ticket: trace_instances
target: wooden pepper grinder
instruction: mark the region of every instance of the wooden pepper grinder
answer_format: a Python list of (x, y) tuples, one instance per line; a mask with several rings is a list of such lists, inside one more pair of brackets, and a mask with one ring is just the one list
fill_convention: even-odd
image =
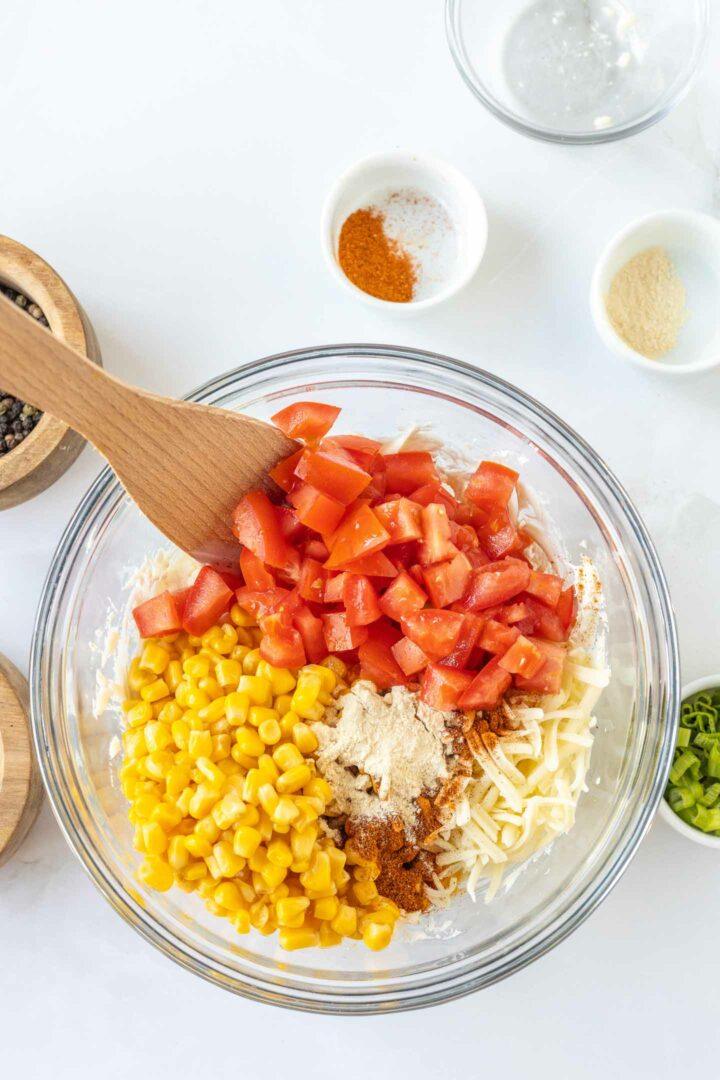
[(14, 665), (0, 653), (0, 866), (14, 854), (31, 828), (40, 808), (43, 790), (29, 729), (29, 696), (27, 682)]

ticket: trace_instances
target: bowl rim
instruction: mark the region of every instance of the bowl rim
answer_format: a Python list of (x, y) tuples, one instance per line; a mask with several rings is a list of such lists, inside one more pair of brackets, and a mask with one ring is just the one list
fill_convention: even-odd
[(596, 330), (606, 346), (622, 359), (656, 375), (675, 377), (698, 374), (709, 371), (720, 365), (720, 344), (714, 356), (681, 364), (666, 364), (662, 359), (652, 360), (639, 353), (624, 342), (614, 329), (607, 315), (601, 282), (609, 263), (622, 243), (644, 228), (666, 222), (686, 223), (714, 235), (720, 256), (720, 220), (710, 213), (683, 208), (669, 208), (652, 212), (632, 220), (612, 236), (602, 250), (596, 262), (590, 286), (590, 307)]
[[(320, 237), (324, 258), (333, 278), (350, 294), (376, 309), (403, 315), (424, 311), (455, 296), (468, 285), (477, 272), (487, 247), (488, 225), (486, 205), (480, 193), (468, 176), (450, 162), (426, 152), (400, 148), (395, 150), (374, 152), (356, 161), (337, 178), (325, 197), (320, 217)], [(367, 169), (384, 164), (402, 163), (411, 160), (421, 163), (425, 168), (443, 177), (455, 187), (465, 205), (473, 205), (482, 225), (482, 235), (474, 253), (463, 273), (451, 278), (443, 289), (425, 299), (406, 302), (389, 301), (369, 294), (357, 286), (345, 275), (336, 258), (333, 234), (333, 221), (338, 202), (348, 184)]]
[(662, 120), (680, 103), (690, 90), (707, 55), (711, 12), (709, 0), (697, 0), (699, 20), (693, 52), (683, 80), (672, 95), (665, 93), (659, 104), (648, 110), (637, 119), (626, 124), (605, 129), (576, 132), (563, 132), (541, 124), (533, 124), (500, 104), (471, 74), (471, 66), (467, 58), (459, 18), (463, 0), (445, 0), (445, 27), (448, 46), (454, 63), (465, 85), (493, 116), (514, 130), (536, 140), (564, 145), (596, 145), (612, 142), (640, 133)]
[[(682, 836), (695, 843), (715, 850), (720, 852), (720, 837), (709, 835), (683, 821), (672, 809), (663, 795), (658, 807), (659, 817)], [(681, 692), (681, 703), (694, 694), (705, 689), (720, 688), (720, 673), (702, 677), (683, 685)]]
[(54, 814), (69, 845), (109, 903), (140, 935), (181, 966), (211, 982), (250, 999), (304, 1011), (346, 1015), (411, 1010), (459, 998), (515, 973), (559, 944), (593, 912), (620, 879), (649, 828), (665, 788), (675, 742), (675, 718), (679, 705), (679, 667), (677, 633), (670, 596), (662, 567), (641, 518), (621, 484), (589, 445), (555, 414), (525, 392), (483, 369), (431, 352), (394, 346), (351, 343), (287, 351), (263, 358), (221, 374), (186, 396), (191, 400), (217, 393), (250, 374), (260, 376), (295, 361), (310, 365), (345, 355), (367, 363), (372, 359), (414, 363), (421, 372), (429, 365), (438, 377), (451, 373), (470, 379), (509, 398), (509, 403), (522, 407), (547, 428), (549, 435), (577, 453), (576, 468), (590, 468), (598, 497), (608, 490), (632, 533), (664, 632), (657, 638), (664, 685), (646, 701), (658, 725), (652, 746), (653, 766), (643, 780), (647, 794), (623, 828), (622, 842), (604, 854), (593, 882), (577, 892), (571, 904), (547, 920), (532, 935), (509, 944), (505, 952), (488, 963), (445, 973), (444, 978), (426, 971), (408, 987), (382, 981), (375, 987), (289, 985), (279, 992), (277, 983), (252, 971), (232, 974), (143, 912), (134, 898), (116, 887), (115, 878), (82, 826), (78, 829), (73, 800), (63, 788), (63, 770), (53, 771), (53, 716), (44, 664), (51, 651), (58, 596), (65, 585), (65, 567), (85, 538), (89, 517), (105, 515), (123, 498), (122, 490), (109, 467), (104, 468), (86, 493), (62, 535), (45, 580), (34, 628), (30, 667), (33, 737), (44, 783)]

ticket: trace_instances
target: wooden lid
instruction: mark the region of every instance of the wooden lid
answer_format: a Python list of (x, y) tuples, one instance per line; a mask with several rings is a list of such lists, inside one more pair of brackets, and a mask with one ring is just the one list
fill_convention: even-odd
[(29, 729), (29, 694), (26, 680), (9, 660), (0, 653), (0, 865), (10, 858), (19, 847), (34, 821), (40, 808), (43, 791)]

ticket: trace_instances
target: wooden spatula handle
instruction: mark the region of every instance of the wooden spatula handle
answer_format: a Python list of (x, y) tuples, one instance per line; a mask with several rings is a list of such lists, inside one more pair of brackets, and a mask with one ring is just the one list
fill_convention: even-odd
[(61, 420), (90, 440), (104, 453), (116, 418), (123, 415), (128, 403), (128, 388), (121, 382), (90, 361), (61, 342), (48, 330), (38, 333), (39, 326), (5, 297), (0, 298), (0, 388), (40, 408)]

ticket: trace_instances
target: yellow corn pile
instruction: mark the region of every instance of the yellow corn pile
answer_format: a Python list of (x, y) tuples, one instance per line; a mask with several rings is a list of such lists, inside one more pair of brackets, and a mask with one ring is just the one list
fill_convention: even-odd
[(228, 918), (240, 934), (254, 928), (267, 935), (276, 931), (284, 949), (336, 945), (345, 937), (361, 939), (373, 950), (388, 945), (400, 910), (389, 900), (379, 896), (374, 880), (376, 867), (360, 864), (321, 833), (318, 820), (331, 801), (331, 788), (317, 773), (312, 755), (318, 743), (307, 721), (318, 721), (347, 673), (343, 662), (334, 657), (296, 671), (274, 668), (261, 659), (258, 647), (260, 632), (247, 612), (235, 605), (229, 623), (215, 626), (200, 638), (183, 633), (162, 639), (148, 639), (127, 673), (131, 696), (124, 704), (127, 726), (123, 734), (122, 788), (131, 805), (128, 815), (135, 828), (134, 847), (145, 856), (137, 874), (143, 883), (162, 892), (176, 885), (187, 892), (197, 891), (212, 913)]

